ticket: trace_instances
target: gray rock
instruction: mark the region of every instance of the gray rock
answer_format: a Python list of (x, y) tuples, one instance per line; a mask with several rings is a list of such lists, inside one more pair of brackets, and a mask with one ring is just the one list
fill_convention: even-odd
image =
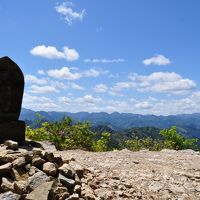
[(38, 157), (33, 158), (32, 163), (32, 165), (36, 167), (40, 167), (44, 162), (45, 164), (45, 160), (38, 156)]
[(27, 180), (29, 176), (27, 172), (27, 171), (22, 168), (12, 168), (10, 174), (13, 180), (16, 181), (26, 181)]
[(70, 188), (74, 187), (75, 183), (76, 182), (72, 179), (67, 178), (61, 174), (59, 174), (58, 178), (59, 182), (60, 182), (67, 187)]
[(18, 150), (18, 142), (12, 141), (13, 140), (8, 140), (4, 142), (4, 145), (6, 145), (8, 149), (17, 150)]
[(44, 157), (46, 161), (53, 162), (54, 160), (54, 155), (52, 151), (45, 151)]
[(69, 164), (74, 171), (75, 171), (79, 178), (82, 178), (83, 176), (84, 170), (82, 166), (76, 162), (73, 161), (69, 163)]
[(61, 155), (54, 154), (54, 162), (59, 166), (63, 164), (63, 161)]
[(17, 181), (15, 182), (14, 183), (14, 187), (17, 193), (22, 194), (26, 193), (27, 191), (27, 182), (25, 181)]
[(0, 174), (4, 174), (10, 171), (12, 167), (12, 163), (7, 163), (5, 164), (0, 166)]
[(50, 179), (44, 172), (40, 171), (41, 172), (38, 172), (32, 176), (28, 178), (28, 188), (31, 190), (35, 189), (37, 187), (43, 183), (50, 181)]
[(4, 177), (2, 177), (1, 185), (1, 189), (2, 187), (3, 191), (7, 192), (5, 191), (14, 191), (14, 185), (12, 180), (8, 178)]
[(17, 159), (12, 162), (14, 163), (12, 163), (15, 168), (24, 166), (26, 163), (25, 157), (19, 157), (21, 158), (17, 158)]
[(42, 141), (44, 142), (40, 142), (41, 145), (41, 149), (42, 148), (46, 151), (54, 152), (57, 151), (57, 150), (54, 144), (53, 144), (49, 141)]
[(71, 167), (69, 164), (64, 163), (59, 169), (60, 173), (65, 176), (70, 178), (74, 178), (75, 176), (75, 172)]
[(14, 193), (10, 191), (8, 191), (8, 192), (0, 194), (0, 200), (20, 200), (21, 196), (21, 195)]
[(53, 192), (54, 193), (55, 199), (67, 199), (65, 198), (69, 197), (69, 193), (67, 188), (65, 187), (56, 187)]
[(48, 175), (53, 176), (55, 176), (57, 172), (57, 167), (54, 163), (48, 162), (43, 164), (43, 168), (42, 168), (44, 172)]
[(79, 195), (77, 194), (73, 194), (69, 196), (66, 200), (79, 200)]
[(37, 187), (30, 193), (27, 195), (25, 199), (28, 200), (48, 200), (48, 197), (51, 190), (52, 189), (53, 181), (49, 182), (45, 182), (41, 184)]
[(80, 193), (81, 191), (81, 186), (79, 185), (75, 185), (74, 190), (75, 193)]

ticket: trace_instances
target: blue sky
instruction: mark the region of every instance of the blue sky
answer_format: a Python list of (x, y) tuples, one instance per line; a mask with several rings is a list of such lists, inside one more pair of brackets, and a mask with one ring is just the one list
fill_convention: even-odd
[(35, 110), (77, 112), (81, 111), (96, 112), (122, 112), (163, 115), (200, 112), (200, 83), (199, 79), (200, 69), (200, 14), (199, 10), (200, 0), (170, 0), (166, 1), (156, 0), (100, 0), (47, 1), (19, 0), (20, 1), (0, 0), (0, 22), (1, 26), (0, 37), (0, 57), (6, 55), (12, 58), (21, 68), (25, 76), (25, 91), (23, 101), (23, 107)]

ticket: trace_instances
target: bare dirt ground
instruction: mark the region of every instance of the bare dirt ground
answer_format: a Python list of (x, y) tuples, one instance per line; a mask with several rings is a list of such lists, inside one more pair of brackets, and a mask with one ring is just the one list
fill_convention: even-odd
[(82, 180), (82, 186), (85, 191), (87, 199), (95, 199), (99, 200), (108, 199), (118, 200), (123, 199), (123, 200), (130, 199), (144, 199), (148, 200), (155, 199), (162, 200), (166, 199), (175, 200), (196, 200), (200, 199), (200, 154), (191, 150), (178, 151), (170, 150), (163, 150), (160, 152), (151, 152), (147, 150), (136, 152), (132, 152), (126, 149), (121, 151), (106, 152), (100, 153), (88, 152), (80, 150), (60, 151), (56, 153), (60, 154), (65, 159), (69, 159), (74, 158), (79, 164), (88, 169), (88, 172)]

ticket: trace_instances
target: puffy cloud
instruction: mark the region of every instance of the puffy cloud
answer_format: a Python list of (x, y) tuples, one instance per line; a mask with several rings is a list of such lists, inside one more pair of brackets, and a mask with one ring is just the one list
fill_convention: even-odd
[(80, 104), (83, 105), (83, 104), (86, 105), (95, 105), (97, 103), (102, 102), (102, 99), (97, 97), (94, 97), (90, 94), (88, 94), (75, 100), (75, 102), (79, 104), (80, 106)]
[(95, 92), (102, 93), (106, 92), (108, 88), (105, 84), (101, 83), (99, 84), (98, 84), (93, 88)]
[(29, 83), (33, 83), (39, 85), (44, 85), (48, 83), (47, 79), (42, 78), (44, 79), (40, 79), (32, 75), (26, 75), (25, 78), (25, 82)]
[(73, 61), (78, 59), (79, 58), (79, 54), (78, 53), (75, 49), (71, 49), (65, 46), (64, 48), (63, 46), (63, 51), (59, 51), (53, 46), (49, 46), (41, 45), (33, 48), (30, 52), (32, 55), (37, 56), (43, 57), (49, 59), (65, 59), (69, 61)]
[(125, 89), (128, 89), (136, 87), (136, 84), (133, 82), (119, 82), (115, 84), (111, 89), (112, 92), (118, 92)]
[(73, 82), (68, 82), (68, 87), (73, 89), (80, 90), (84, 90), (85, 88), (78, 84)]
[(43, 75), (45, 74), (44, 70), (39, 70), (38, 69), (37, 74), (42, 75)]
[(114, 59), (90, 59), (88, 58), (84, 60), (84, 62), (89, 63), (116, 63), (125, 62), (125, 59), (120, 58)]
[(69, 105), (71, 103), (71, 99), (67, 97), (63, 96), (61, 97), (59, 97), (58, 100), (59, 102), (64, 104)]
[(48, 111), (54, 109), (58, 109), (58, 105), (55, 104), (51, 99), (44, 96), (35, 96), (25, 93), (24, 92), (23, 101), (23, 107), (35, 110), (39, 111), (38, 110)]
[(71, 72), (69, 67), (64, 67), (60, 69), (52, 69), (48, 71), (47, 70), (47, 74), (51, 77), (53, 77), (59, 79), (75, 80), (80, 79), (82, 75), (81, 74), (76, 72), (76, 73)]
[(78, 59), (79, 58), (79, 54), (78, 53), (75, 49), (71, 49), (67, 47), (64, 47), (64, 54), (67, 60), (69, 61), (73, 61)]
[(31, 87), (30, 85), (30, 89), (29, 92), (32, 93), (40, 93), (38, 94), (50, 93), (59, 92), (55, 87), (46, 85), (47, 86), (42, 86), (32, 85)]
[(163, 55), (157, 55), (153, 57), (148, 59), (143, 60), (143, 64), (147, 66), (150, 65), (159, 65), (159, 66), (163, 65), (167, 65), (171, 63), (171, 61)]
[(79, 12), (77, 12), (72, 9), (73, 3), (69, 2), (63, 2), (63, 3), (55, 7), (57, 12), (61, 14), (67, 22), (69, 26), (70, 25), (74, 22), (73, 21), (77, 20), (82, 21), (86, 13), (85, 9), (84, 9)]
[(133, 81), (133, 83), (137, 86), (135, 86), (138, 91), (142, 91), (142, 92), (146, 91), (157, 92), (162, 92), (176, 94), (184, 94), (189, 91), (195, 88), (196, 87), (196, 83), (192, 80), (186, 78), (182, 78), (182, 76), (174, 72), (155, 72), (149, 75), (139, 75), (135, 73), (133, 74), (129, 74), (129, 79)]
[(85, 77), (98, 77), (101, 73), (102, 72), (96, 69), (91, 68), (91, 69), (84, 71), (83, 74)]

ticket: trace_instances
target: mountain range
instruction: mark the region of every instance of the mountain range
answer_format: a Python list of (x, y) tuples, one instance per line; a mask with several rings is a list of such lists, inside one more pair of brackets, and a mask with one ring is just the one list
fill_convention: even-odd
[(195, 137), (200, 138), (200, 113), (189, 114), (171, 115), (167, 116), (145, 115), (136, 114), (128, 113), (121, 113), (115, 112), (110, 114), (105, 112), (94, 113), (82, 112), (75, 113), (65, 112), (57, 112), (53, 111), (49, 112), (41, 111), (34, 111), (26, 108), (22, 108), (21, 112), (20, 119), (25, 121), (28, 125), (34, 124), (38, 118), (37, 113), (38, 113), (42, 116), (44, 121), (59, 121), (68, 116), (72, 118), (75, 121), (89, 121), (92, 127), (96, 127), (101, 126), (107, 127), (114, 131), (122, 131), (126, 129), (130, 129), (134, 127), (153, 127), (161, 129), (162, 128), (169, 128), (174, 125), (177, 126), (178, 131), (184, 135), (188, 137)]

